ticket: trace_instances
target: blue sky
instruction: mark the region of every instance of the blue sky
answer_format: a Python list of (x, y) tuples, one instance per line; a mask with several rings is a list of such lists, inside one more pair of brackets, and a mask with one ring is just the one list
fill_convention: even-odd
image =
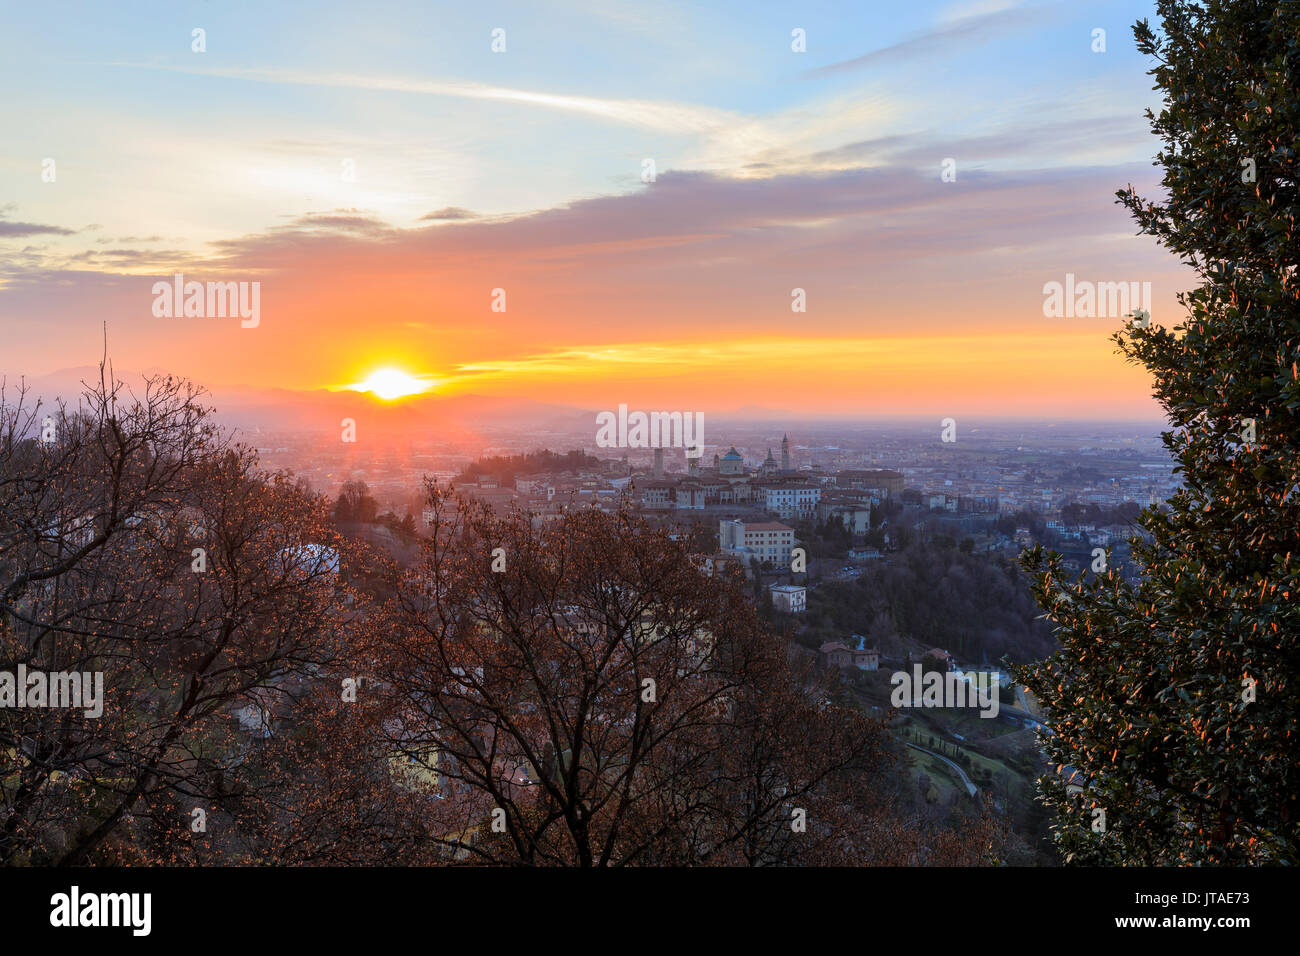
[[(810, 154), (900, 135), (922, 136), (935, 148), (973, 136), (998, 135), (1006, 139), (969, 157), (970, 169), (1141, 160), (1152, 146), (1129, 107), (1152, 99), (1128, 28), (1150, 5), (1132, 2), (708, 3), (255, 4), (171, 3), (8, 5), (0, 48), (0, 71), (12, 95), (2, 108), (7, 143), (0, 154), (10, 198), (66, 227), (101, 226), (200, 239), (276, 225), (282, 217), (331, 206), (372, 208), (400, 223), (443, 205), (502, 215), (636, 188), (642, 159), (653, 156), (659, 169), (742, 171), (755, 163), (807, 169)], [(1084, 141), (1026, 151), (1015, 140), (1063, 122), (1095, 134), (1095, 149)], [(32, 172), (47, 155), (59, 162), (61, 185), (55, 202)], [(1091, 52), (1093, 27), (1107, 29), (1107, 53)], [(191, 28), (206, 30), (206, 53), (191, 52)], [(344, 159), (353, 160), (357, 181), (345, 184), (336, 173)], [(806, 30), (807, 53), (791, 52), (791, 30)], [(491, 30), (506, 30), (506, 53), (491, 53)]]

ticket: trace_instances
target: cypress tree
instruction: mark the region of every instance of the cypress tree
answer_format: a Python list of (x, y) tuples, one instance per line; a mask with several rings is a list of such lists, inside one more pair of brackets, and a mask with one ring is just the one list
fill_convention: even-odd
[(1035, 548), (1022, 557), (1038, 599), (1062, 642), (1058, 654), (1019, 674), (1049, 711), (1053, 734), (1044, 740), (1053, 768), (1039, 783), (1059, 847), (1068, 861), (1113, 864), (1259, 864), (1300, 862), (1300, 575), (1300, 326), (1297, 153), (1300, 148), (1300, 6), (1292, 0), (1158, 0), (1159, 34), (1144, 19), (1133, 28), (1139, 51), (1155, 60), (1150, 73), (1164, 101), (1159, 115), (1146, 111), (1161, 145), (1155, 161), (1164, 171), (1161, 198), (1141, 199), (1132, 187), (1117, 193), (1140, 227), (1195, 270), (1200, 284), (1180, 297), (1180, 324), (1167, 329), (1141, 315), (1114, 336), (1122, 354), (1149, 369), (1170, 427), (1162, 439), (1177, 464), (1182, 487), (1164, 506), (1144, 509), (1133, 554), (1142, 576), (1130, 587), (1112, 570), (1083, 581), (1062, 576), (1058, 555)]

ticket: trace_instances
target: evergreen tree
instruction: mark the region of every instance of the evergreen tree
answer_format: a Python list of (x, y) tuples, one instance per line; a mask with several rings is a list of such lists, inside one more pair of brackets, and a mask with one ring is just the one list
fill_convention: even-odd
[(1045, 743), (1056, 769), (1040, 782), (1065, 859), (1098, 863), (1185, 864), (1294, 863), (1300, 860), (1300, 732), (1300, 604), (1300, 296), (1296, 151), (1300, 143), (1300, 6), (1263, 0), (1158, 0), (1161, 36), (1143, 20), (1133, 28), (1139, 50), (1157, 61), (1151, 72), (1165, 104), (1159, 115), (1147, 114), (1158, 137), (1165, 195), (1158, 201), (1140, 199), (1132, 187), (1118, 194), (1141, 228), (1195, 269), (1201, 284), (1179, 299), (1187, 314), (1178, 327), (1166, 330), (1140, 316), (1115, 337), (1123, 354), (1151, 370), (1156, 394), (1171, 421), (1163, 440), (1178, 464), (1184, 487), (1162, 508), (1146, 508), (1137, 521), (1151, 538), (1133, 546), (1142, 580), (1129, 586), (1113, 570), (1076, 583), (1062, 577), (1058, 555), (1027, 551), (1024, 566), (1035, 574), (1035, 596), (1058, 628), (1061, 652), (1021, 675), (1049, 711), (1054, 733)]

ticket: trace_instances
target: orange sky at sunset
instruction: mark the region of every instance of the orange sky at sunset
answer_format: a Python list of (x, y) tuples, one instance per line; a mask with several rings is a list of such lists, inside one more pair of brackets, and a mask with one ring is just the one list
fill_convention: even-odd
[[(58, 181), (43, 182), (35, 165), (0, 210), (1, 375), (37, 377), (99, 362), (104, 334), (117, 369), (181, 373), (212, 389), (346, 389), (384, 367), (435, 380), (438, 393), (507, 395), (605, 410), (622, 403), (717, 412), (752, 406), (800, 414), (960, 414), (1151, 419), (1160, 415), (1144, 375), (1117, 356), (1110, 338), (1123, 317), (1044, 318), (1044, 285), (1072, 275), (1094, 283), (1151, 283), (1153, 322), (1173, 327), (1192, 276), (1136, 229), (1114, 194), (1130, 183), (1147, 195), (1160, 188), (1149, 161), (1157, 145), (1140, 114), (1149, 86), (1139, 58), (1126, 48), (1100, 58), (1063, 40), (1088, 26), (1063, 6), (1049, 11), (913, 10), (923, 44), (904, 33), (877, 58), (860, 59), (861, 39), (823, 30), (822, 41), (846, 47), (803, 60), (757, 31), (728, 56), (749, 70), (741, 83), (716, 72), (712, 33), (693, 34), (693, 52), (646, 58), (647, 85), (626, 84), (625, 58), (640, 58), (646, 24), (596, 24), (578, 16), (571, 26), (604, 37), (629, 31), (618, 67), (448, 48), (433, 79), (427, 58), (343, 69), (331, 49), (301, 49), (294, 64), (271, 70), (250, 50), (246, 66), (182, 51), (101, 60), (104, 43), (133, 44), (129, 30), (106, 19), (82, 41), (82, 90), (117, 90), (71, 112), (16, 105), (15, 142), (29, 156), (59, 158)], [(260, 320), (251, 329), (232, 318), (160, 316), (151, 311), (151, 285), (180, 273), (195, 281), (260, 282)], [(1026, 55), (1016, 34), (1050, 13), (1063, 47), (1020, 66), (985, 44)], [(973, 58), (962, 83), (935, 80), (936, 51)], [(198, 122), (167, 102), (187, 94), (211, 105)], [(222, 149), (212, 149), (211, 123), (230, 133)], [(794, 289), (806, 296), (806, 312), (791, 311)], [(940, 176), (944, 158), (954, 157), (955, 179)], [(492, 310), (496, 289), (505, 290), (505, 311)]]
[[(1032, 418), (1045, 402), (1076, 401), (1079, 413), (1063, 417), (1131, 417), (1150, 408), (1143, 396), (1145, 373), (1124, 365), (1105, 338), (1083, 333), (1030, 339), (1009, 334), (1002, 337), (948, 337), (857, 339), (768, 339), (729, 344), (709, 341), (618, 345), (588, 351), (566, 350), (520, 358), (486, 361), (448, 369), (429, 364), (416, 345), (407, 353), (387, 348), (350, 362), (360, 381), (372, 368), (393, 367), (434, 379), (430, 391), (443, 394), (472, 393), (526, 396), (590, 407), (604, 407), (613, 389), (620, 401), (649, 406), (672, 404), (726, 410), (745, 404), (806, 412), (814, 409), (831, 415), (926, 414), (956, 411)], [(1061, 388), (1065, 368), (1070, 382), (1085, 382), (1084, 387), (1069, 393)], [(752, 389), (754, 381), (770, 380), (771, 388)]]

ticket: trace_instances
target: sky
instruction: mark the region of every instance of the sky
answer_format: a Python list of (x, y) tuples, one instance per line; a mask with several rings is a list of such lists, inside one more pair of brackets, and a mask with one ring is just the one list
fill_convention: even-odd
[[(401, 369), (435, 392), (512, 396), (598, 408), (634, 407), (721, 411), (752, 405), (805, 413), (1153, 419), (1158, 413), (1146, 371), (1127, 364), (1109, 339), (1123, 317), (1045, 317), (1046, 282), (1150, 282), (1152, 322), (1175, 326), (1195, 276), (1136, 228), (1114, 194), (1128, 185), (1158, 196), (1157, 146), (1142, 111), (1159, 103), (1130, 30), (1155, 4), (1130, 0), (916, 0), (912, 2), (661, 2), (372, 3), (5, 3), (0, 28), (0, 375), (34, 377), (99, 361), (105, 337), (117, 368), (178, 372), (206, 385), (319, 390), (363, 382), (379, 368)], [(233, 317), (157, 316), (154, 284), (179, 273), (188, 280), (260, 283), (256, 327)]]

